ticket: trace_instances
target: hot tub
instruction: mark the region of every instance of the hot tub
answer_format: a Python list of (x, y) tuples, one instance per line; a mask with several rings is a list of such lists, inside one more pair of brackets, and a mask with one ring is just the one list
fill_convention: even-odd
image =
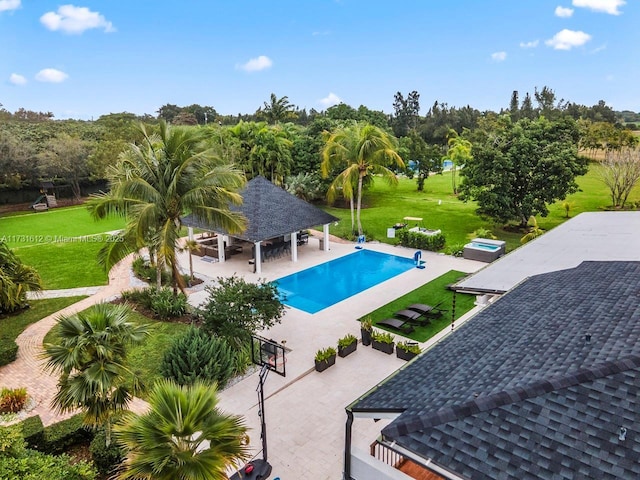
[(506, 242), (499, 240), (476, 238), (464, 246), (463, 253), (463, 258), (473, 260), (475, 260), (490, 263), (506, 253)]

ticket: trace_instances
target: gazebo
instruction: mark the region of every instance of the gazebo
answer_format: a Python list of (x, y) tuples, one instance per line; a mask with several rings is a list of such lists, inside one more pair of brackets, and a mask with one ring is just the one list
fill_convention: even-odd
[(247, 218), (247, 227), (245, 231), (239, 234), (230, 235), (227, 231), (216, 226), (208, 225), (190, 215), (183, 218), (182, 223), (189, 228), (189, 233), (192, 237), (193, 228), (198, 228), (218, 234), (218, 258), (220, 262), (225, 262), (225, 236), (249, 242), (254, 244), (254, 251), (255, 273), (261, 273), (261, 243), (276, 238), (289, 239), (291, 247), (291, 261), (297, 262), (298, 232), (322, 224), (323, 228), (322, 250), (329, 251), (329, 225), (339, 219), (308, 203), (287, 192), (261, 176), (258, 176), (249, 181), (240, 192), (243, 199), (243, 205), (231, 208), (240, 212)]

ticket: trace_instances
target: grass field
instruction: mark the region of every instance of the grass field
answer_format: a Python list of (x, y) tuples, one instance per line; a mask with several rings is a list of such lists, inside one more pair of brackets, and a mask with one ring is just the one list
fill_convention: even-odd
[[(364, 317), (370, 317), (373, 322), (375, 328), (387, 330), (396, 336), (398, 341), (404, 337), (420, 342), (424, 342), (445, 328), (450, 327), (452, 321), (453, 301), (453, 292), (445, 287), (457, 281), (461, 277), (466, 275), (462, 272), (451, 270), (445, 274), (416, 289), (373, 311)], [(377, 322), (388, 318), (392, 318), (394, 313), (414, 303), (421, 303), (431, 305), (439, 305), (443, 312), (442, 316), (434, 319), (426, 326), (416, 326), (414, 331), (409, 334), (403, 334), (395, 330), (377, 326)], [(455, 313), (456, 320), (473, 308), (476, 296), (465, 294), (456, 294)]]
[(75, 207), (52, 209), (46, 212), (21, 215), (0, 216), (0, 239), (4, 240), (25, 263), (36, 268), (42, 277), (44, 289), (58, 289), (107, 284), (107, 273), (96, 263), (97, 253), (109, 236), (104, 233), (124, 228), (124, 218), (111, 218), (99, 221), (93, 221), (84, 205)]
[[(467, 243), (472, 232), (479, 228), (488, 228), (498, 238), (507, 242), (507, 249), (512, 250), (520, 245), (521, 233), (508, 231), (488, 220), (484, 220), (477, 216), (475, 212), (477, 205), (473, 202), (464, 203), (452, 194), (450, 171), (443, 174), (431, 176), (425, 183), (425, 190), (419, 193), (416, 188), (416, 180), (401, 178), (398, 187), (390, 187), (380, 179), (376, 179), (375, 184), (363, 197), (362, 222), (368, 240), (374, 239), (387, 243), (396, 243), (396, 239), (387, 239), (386, 229), (399, 222), (406, 216), (423, 218), (422, 226), (434, 229), (441, 229), (446, 238), (448, 246)], [(586, 175), (577, 179), (581, 191), (571, 195), (566, 200), (571, 206), (570, 217), (586, 211), (597, 211), (605, 208), (611, 203), (607, 187), (598, 178), (593, 164)], [(538, 225), (543, 229), (548, 230), (567, 220), (563, 206), (564, 200), (550, 206), (548, 217), (537, 217)], [(342, 219), (337, 226), (331, 224), (330, 233), (344, 237), (350, 232), (350, 214), (348, 208), (325, 208), (328, 212)], [(634, 189), (629, 201), (640, 201), (640, 185)]]

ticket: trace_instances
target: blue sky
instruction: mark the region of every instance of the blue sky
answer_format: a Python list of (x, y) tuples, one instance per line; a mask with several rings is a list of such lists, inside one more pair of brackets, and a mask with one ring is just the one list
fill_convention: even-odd
[(46, 0), (0, 0), (0, 101), (10, 112), (20, 108), (53, 112), (56, 118), (96, 118), (103, 114), (125, 111), (154, 114), (163, 103), (211, 105), (222, 114), (253, 113), (273, 93), (302, 108), (322, 110), (337, 102), (391, 112), (394, 92), (419, 91), (422, 115), (436, 100), (460, 107), (468, 104), (481, 110), (507, 108), (512, 90), (524, 93), (548, 85), (559, 97), (589, 106), (602, 99), (617, 110), (640, 111), (640, 2), (636, 0), (373, 0), (184, 0), (180, 1), (144, 0), (77, 1), (68, 4)]

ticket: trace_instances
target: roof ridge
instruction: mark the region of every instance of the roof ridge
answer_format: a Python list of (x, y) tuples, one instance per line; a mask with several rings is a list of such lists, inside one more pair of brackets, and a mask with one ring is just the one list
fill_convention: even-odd
[(488, 395), (480, 396), (457, 405), (448, 406), (430, 414), (412, 414), (405, 418), (400, 417), (399, 419), (382, 430), (382, 434), (395, 436), (409, 434), (466, 417), (552, 392), (595, 380), (640, 367), (640, 355), (632, 355), (613, 361), (608, 361), (596, 364), (588, 368), (583, 368), (547, 379), (537, 380), (525, 386), (508, 389)]

